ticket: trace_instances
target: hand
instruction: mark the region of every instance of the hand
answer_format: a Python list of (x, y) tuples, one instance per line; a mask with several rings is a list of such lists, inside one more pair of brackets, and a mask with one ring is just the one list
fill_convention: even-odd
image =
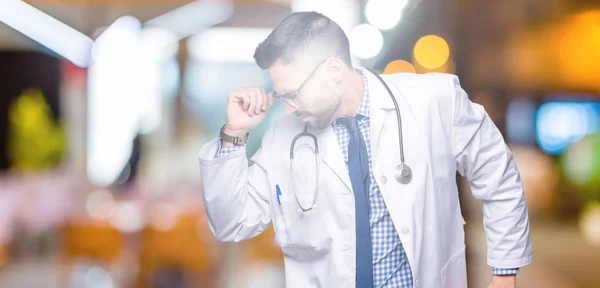
[(260, 88), (242, 88), (229, 93), (226, 115), (227, 122), (224, 133), (234, 136), (244, 136), (251, 130), (258, 126), (264, 119), (274, 100), (272, 92), (267, 95), (264, 89)]
[(505, 276), (492, 276), (492, 281), (488, 288), (515, 288), (516, 286), (516, 275), (507, 275)]

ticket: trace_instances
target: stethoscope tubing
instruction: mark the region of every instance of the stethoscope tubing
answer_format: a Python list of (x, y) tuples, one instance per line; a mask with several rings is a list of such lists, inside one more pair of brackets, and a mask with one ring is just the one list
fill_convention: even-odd
[[(315, 205), (318, 195), (319, 173), (318, 168), (320, 162), (319, 159), (319, 151), (318, 140), (316, 136), (308, 131), (308, 124), (305, 124), (303, 131), (295, 136), (291, 142), (290, 151), (290, 171), (292, 179), (292, 184), (295, 198), (301, 212), (306, 212), (312, 210)], [(307, 209), (302, 206), (298, 198), (294, 178), (293, 166), (294, 158), (294, 150), (296, 141), (300, 138), (306, 136), (307, 136), (313, 139), (315, 160), (317, 165), (316, 170), (317, 176), (316, 181), (315, 194), (311, 206)], [(376, 76), (377, 79), (383, 84), (389, 95), (394, 105), (397, 120), (399, 141), (400, 163), (396, 168), (401, 170), (395, 172), (401, 176), (397, 176), (397, 181), (402, 184), (408, 184), (412, 179), (412, 173), (409, 166), (405, 162), (403, 142), (403, 134), (401, 114), (398, 104), (390, 88), (381, 77), (375, 72), (369, 69), (366, 69)], [(406, 176), (403, 172), (406, 172)]]

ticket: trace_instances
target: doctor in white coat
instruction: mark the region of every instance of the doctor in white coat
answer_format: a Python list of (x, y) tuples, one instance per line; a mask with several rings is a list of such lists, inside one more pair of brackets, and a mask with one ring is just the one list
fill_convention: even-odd
[[(483, 203), (484, 226), (487, 236), (487, 262), (492, 268), (491, 287), (515, 287), (518, 268), (529, 264), (532, 260), (527, 207), (519, 174), (512, 155), (497, 128), (480, 105), (470, 102), (457, 77), (449, 74), (398, 74), (381, 76), (391, 91), (400, 111), (404, 161), (412, 170), (412, 180), (404, 185), (396, 180), (395, 169), (400, 162), (399, 127), (392, 97), (377, 77), (366, 69), (352, 67), (347, 37), (336, 23), (316, 12), (300, 12), (289, 15), (256, 50), (255, 58), (258, 65), (269, 72), (275, 91), (268, 94), (261, 88), (243, 88), (229, 93), (227, 120), (219, 138), (205, 145), (199, 155), (204, 200), (211, 229), (217, 239), (223, 241), (240, 241), (254, 237), (273, 224), (284, 255), (287, 287), (447, 287), (458, 288), (467, 286), (464, 230), (455, 175), (457, 171), (468, 179), (473, 195)], [(288, 115), (274, 123), (264, 135), (261, 148), (251, 159), (247, 159), (244, 145), (249, 132), (263, 120), (273, 101), (278, 98), (284, 101)], [(300, 137), (291, 149), (293, 140), (306, 126), (309, 136)], [(318, 154), (301, 152), (307, 148), (314, 149), (318, 145)], [(290, 148), (297, 156), (291, 169)]]

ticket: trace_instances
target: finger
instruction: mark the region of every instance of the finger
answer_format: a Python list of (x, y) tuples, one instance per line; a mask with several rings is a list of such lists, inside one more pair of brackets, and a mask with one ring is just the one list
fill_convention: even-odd
[(257, 101), (256, 105), (255, 114), (259, 114), (265, 110), (266, 98), (264, 91), (265, 90), (260, 89), (256, 89)]
[(262, 111), (267, 111), (269, 105), (269, 101), (268, 96), (265, 90), (264, 89), (260, 89), (261, 93), (263, 97), (262, 107)]
[(234, 103), (238, 103), (242, 108), (245, 112), (247, 110), (249, 102), (248, 97), (246, 97), (245, 93), (237, 91), (235, 92), (231, 92), (229, 95), (230, 101)]
[(242, 100), (242, 106), (245, 112), (246, 111), (248, 110), (251, 103), (251, 100), (248, 94), (246, 93), (241, 93), (240, 97)]
[(250, 102), (248, 107), (247, 112), (249, 116), (252, 116), (255, 112), (257, 101), (257, 96), (255, 92), (253, 91), (247, 91), (246, 93), (248, 96), (250, 100), (248, 101)]
[(229, 100), (234, 103), (239, 103), (243, 102), (243, 100), (240, 94), (236, 92), (230, 92), (229, 95)]

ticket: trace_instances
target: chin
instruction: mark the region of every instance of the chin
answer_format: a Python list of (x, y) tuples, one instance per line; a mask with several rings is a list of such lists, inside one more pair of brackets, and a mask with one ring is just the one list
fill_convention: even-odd
[(309, 124), (310, 127), (315, 129), (320, 130), (327, 128), (330, 124), (329, 122), (323, 121), (313, 121), (309, 122)]

